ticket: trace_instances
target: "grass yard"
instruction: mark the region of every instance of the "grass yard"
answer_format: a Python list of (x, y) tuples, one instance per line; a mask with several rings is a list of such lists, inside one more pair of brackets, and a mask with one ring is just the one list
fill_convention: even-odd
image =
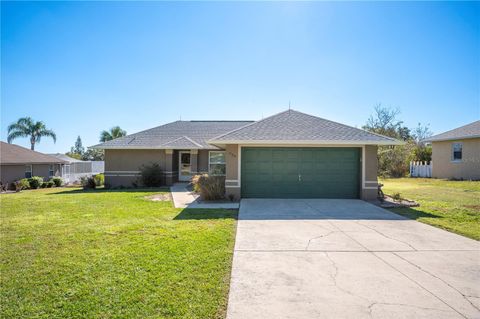
[(150, 202), (143, 197), (154, 194), (151, 190), (89, 191), (62, 189), (44, 189), (13, 194), (0, 195), (1, 206), (0, 263), (1, 282), (0, 318), (224, 318), (226, 309), (229, 280), (235, 233), (236, 211), (226, 210), (189, 210), (175, 209), (170, 202)]
[(400, 179), (387, 179), (380, 181), (385, 185), (383, 189), (385, 193), (390, 195), (397, 192), (404, 198), (417, 201), (421, 207), (390, 209), (394, 212), (407, 217), (475, 239), (480, 240), (480, 181), (451, 181), (436, 179), (408, 178), (402, 178)]

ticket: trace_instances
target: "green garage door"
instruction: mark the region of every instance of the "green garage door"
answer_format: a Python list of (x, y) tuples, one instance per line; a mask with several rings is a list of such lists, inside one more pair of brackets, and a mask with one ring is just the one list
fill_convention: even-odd
[(242, 149), (241, 158), (241, 187), (242, 197), (249, 198), (358, 198), (360, 182), (360, 148), (270, 148), (251, 147)]

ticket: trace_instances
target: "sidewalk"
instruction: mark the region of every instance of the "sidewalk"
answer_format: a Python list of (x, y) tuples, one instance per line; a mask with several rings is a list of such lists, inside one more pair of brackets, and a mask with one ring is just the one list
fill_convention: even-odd
[(187, 189), (189, 183), (177, 183), (170, 187), (170, 189), (175, 209), (176, 208), (180, 208), (213, 209), (239, 209), (239, 202), (201, 202), (198, 195)]

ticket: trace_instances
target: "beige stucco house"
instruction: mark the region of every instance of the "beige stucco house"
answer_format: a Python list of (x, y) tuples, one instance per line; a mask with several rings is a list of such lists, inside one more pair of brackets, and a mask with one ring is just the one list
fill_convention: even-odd
[(356, 198), (371, 199), (377, 196), (377, 146), (401, 144), (397, 140), (293, 110), (288, 110), (258, 121), (178, 121), (103, 143), (92, 147), (105, 150), (105, 183), (113, 187), (120, 186), (130, 186), (138, 179), (140, 166), (158, 162), (163, 170), (165, 184), (169, 185), (178, 181), (189, 181), (192, 175), (202, 173), (225, 176), (226, 195), (232, 195), (236, 198), (245, 197), (272, 198)]
[(432, 177), (437, 178), (480, 180), (480, 121), (476, 121), (466, 125), (428, 138), (424, 141), (432, 144)]
[(6, 185), (24, 178), (28, 178), (34, 176), (39, 176), (47, 180), (52, 177), (61, 175), (62, 165), (66, 162), (57, 158), (16, 145), (3, 142), (0, 141), (0, 179), (2, 184)]

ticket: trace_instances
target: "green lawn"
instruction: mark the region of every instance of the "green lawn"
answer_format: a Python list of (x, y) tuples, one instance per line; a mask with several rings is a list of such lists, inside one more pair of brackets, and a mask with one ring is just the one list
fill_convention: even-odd
[(171, 202), (154, 202), (146, 200), (145, 196), (153, 194), (152, 190), (84, 191), (76, 189), (44, 189), (0, 196), (1, 218), (0, 282), (0, 318), (221, 318), (225, 316), (235, 232), (236, 211), (226, 210), (185, 210), (173, 208)]
[(420, 204), (420, 207), (391, 209), (392, 211), (410, 218), (460, 234), (480, 241), (480, 182), (468, 181), (451, 181), (436, 179), (408, 178), (402, 178), (400, 179), (387, 179), (380, 181), (385, 185), (383, 189), (386, 194), (400, 193), (402, 198), (414, 200)]

